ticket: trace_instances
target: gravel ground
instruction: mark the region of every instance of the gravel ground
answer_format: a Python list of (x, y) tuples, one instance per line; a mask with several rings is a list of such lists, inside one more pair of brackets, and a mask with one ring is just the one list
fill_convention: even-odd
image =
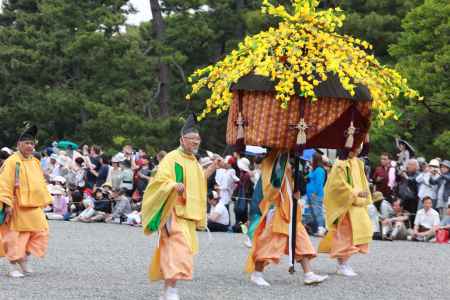
[[(376, 299), (450, 299), (450, 245), (439, 245), (427, 243), (399, 242), (373, 242), (370, 255), (355, 256), (351, 261), (354, 268), (361, 275), (355, 278), (345, 278), (333, 275), (336, 264), (324, 255), (320, 255), (312, 264), (317, 272), (331, 274), (329, 280), (320, 286), (308, 287), (302, 284), (302, 271), (293, 276), (288, 274), (286, 261), (278, 265), (267, 268), (266, 279), (273, 284), (271, 288), (259, 288), (252, 285), (242, 272), (248, 249), (244, 248), (242, 235), (232, 234), (214, 234), (211, 243), (205, 233), (200, 233), (200, 252), (196, 259), (194, 281), (179, 284), (180, 296), (185, 299)], [(43, 260), (33, 260), (32, 264), (36, 272), (32, 276), (22, 279), (10, 279), (3, 275), (0, 280), (0, 299), (157, 299), (161, 289), (160, 283), (149, 283), (147, 279), (147, 269), (156, 241), (154, 237), (144, 237), (141, 228), (108, 224), (86, 224), (67, 222), (51, 222), (51, 237), (48, 256)], [(1, 275), (7, 272), (7, 262), (3, 259), (0, 264)]]

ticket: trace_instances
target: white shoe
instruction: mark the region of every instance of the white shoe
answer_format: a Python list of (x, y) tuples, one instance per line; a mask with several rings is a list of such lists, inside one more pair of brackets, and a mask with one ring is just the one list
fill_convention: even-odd
[(252, 248), (252, 242), (248, 236), (247, 237), (245, 241), (244, 240), (244, 245), (248, 248)]
[(166, 300), (180, 300), (180, 297), (178, 296), (178, 292), (176, 288), (172, 288), (170, 287), (166, 289), (163, 296), (159, 299)]
[(11, 264), (10, 268), (11, 268), (9, 272), (8, 271), (8, 276), (12, 278), (21, 278), (25, 276), (19, 269), (17, 265), (18, 264)]
[(19, 263), (19, 265), (24, 275), (31, 275), (33, 273), (33, 269), (28, 265), (28, 261), (26, 260), (24, 261)]
[(304, 284), (307, 285), (319, 284), (324, 281), (328, 278), (328, 275), (320, 275), (316, 274), (313, 272), (309, 272), (304, 275)]
[(270, 285), (263, 277), (261, 272), (254, 272), (251, 274), (251, 278), (250, 278), (252, 282), (259, 286), (269, 287)]
[(342, 275), (348, 277), (354, 277), (358, 275), (356, 272), (354, 272), (352, 268), (347, 264), (338, 264), (337, 270), (337, 274), (340, 275)]
[(318, 229), (317, 236), (322, 237), (324, 237), (327, 231), (326, 230), (324, 227), (319, 227)]

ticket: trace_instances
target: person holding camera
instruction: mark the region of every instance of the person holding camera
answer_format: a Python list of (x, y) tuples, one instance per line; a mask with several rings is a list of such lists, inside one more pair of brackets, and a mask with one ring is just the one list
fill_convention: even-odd
[[(431, 183), (438, 185), (437, 196), (437, 208), (441, 216), (444, 216), (447, 208), (448, 204), (450, 204), (450, 161), (445, 160), (440, 163), (440, 170), (439, 174), (436, 178), (432, 178)], [(438, 174), (438, 172), (435, 173)]]
[(438, 184), (431, 180), (438, 178), (440, 172), (439, 167), (439, 161), (433, 158), (428, 164), (421, 164), (421, 171), (416, 178), (416, 182), (418, 183), (418, 195), (419, 199), (418, 208), (419, 209), (423, 208), (423, 199), (427, 196), (431, 198), (433, 202), (433, 207), (436, 207)]
[(397, 176), (398, 183), (397, 188), (397, 194), (402, 200), (404, 207), (407, 211), (411, 213), (410, 220), (411, 223), (414, 223), (414, 216), (417, 211), (419, 202), (418, 191), (418, 187), (417, 178), (419, 174), (419, 162), (415, 159), (411, 159), (406, 162), (406, 168), (401, 168), (399, 171), (399, 176)]

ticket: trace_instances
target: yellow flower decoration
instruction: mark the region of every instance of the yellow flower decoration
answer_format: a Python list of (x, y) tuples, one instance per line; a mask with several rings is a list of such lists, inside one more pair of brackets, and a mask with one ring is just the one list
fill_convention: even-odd
[(282, 19), (277, 28), (271, 28), (256, 35), (247, 37), (227, 56), (217, 63), (195, 71), (188, 79), (192, 84), (192, 92), (185, 98), (189, 100), (203, 88), (209, 89), (212, 93), (206, 101), (206, 107), (200, 117), (204, 118), (207, 114), (213, 111), (219, 114), (228, 109), (233, 99), (230, 87), (242, 77), (252, 73), (271, 78), (275, 83), (276, 98), (282, 108), (287, 108), (291, 98), (296, 92), (296, 85), (304, 97), (317, 100), (313, 87), (328, 79), (327, 74), (332, 72), (338, 76), (344, 89), (354, 96), (357, 84), (365, 85), (371, 93), (373, 100), (372, 107), (380, 120), (395, 116), (391, 103), (402, 94), (410, 98), (418, 98), (418, 93), (408, 87), (407, 82), (394, 70), (381, 65), (373, 55), (366, 53), (373, 47), (367, 42), (350, 36), (337, 34), (335, 30), (343, 25), (345, 16), (340, 8), (317, 10), (319, 0), (292, 0), (293, 11), (292, 15), (284, 6), (274, 6), (267, 0), (263, 0), (262, 12)]

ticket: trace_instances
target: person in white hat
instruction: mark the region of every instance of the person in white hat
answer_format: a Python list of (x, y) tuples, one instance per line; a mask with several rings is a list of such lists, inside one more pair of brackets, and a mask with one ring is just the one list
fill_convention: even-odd
[(15, 152), (13, 150), (7, 147), (4, 147), (0, 150), (5, 152), (9, 155), (11, 155)]
[(423, 199), (426, 197), (430, 197), (433, 203), (433, 207), (436, 207), (436, 203), (438, 186), (437, 184), (432, 184), (431, 181), (433, 179), (437, 179), (439, 171), (439, 163), (436, 159), (432, 159), (427, 166), (424, 167), (424, 171), (419, 172), (418, 176), (416, 177), (416, 181), (418, 185), (418, 198), (419, 196), (418, 210), (423, 208)]
[(49, 179), (58, 176), (62, 175), (61, 174), (60, 170), (59, 157), (57, 154), (53, 153), (54, 154), (51, 154), (49, 161), (47, 164), (45, 170), (44, 168), (44, 173), (47, 180), (51, 180)]
[(108, 175), (108, 177), (106, 181), (110, 183), (112, 187), (112, 189), (119, 189), (124, 175), (122, 167), (121, 168), (121, 163), (123, 163), (125, 159), (125, 156), (121, 153), (117, 153), (119, 154), (114, 155), (111, 160), (112, 166)]
[(67, 213), (69, 200), (63, 187), (59, 185), (52, 185), (49, 187), (49, 191), (52, 196), (53, 200), (52, 205), (52, 212), (50, 212), (46, 214), (48, 219), (53, 220), (63, 220), (66, 213)]

